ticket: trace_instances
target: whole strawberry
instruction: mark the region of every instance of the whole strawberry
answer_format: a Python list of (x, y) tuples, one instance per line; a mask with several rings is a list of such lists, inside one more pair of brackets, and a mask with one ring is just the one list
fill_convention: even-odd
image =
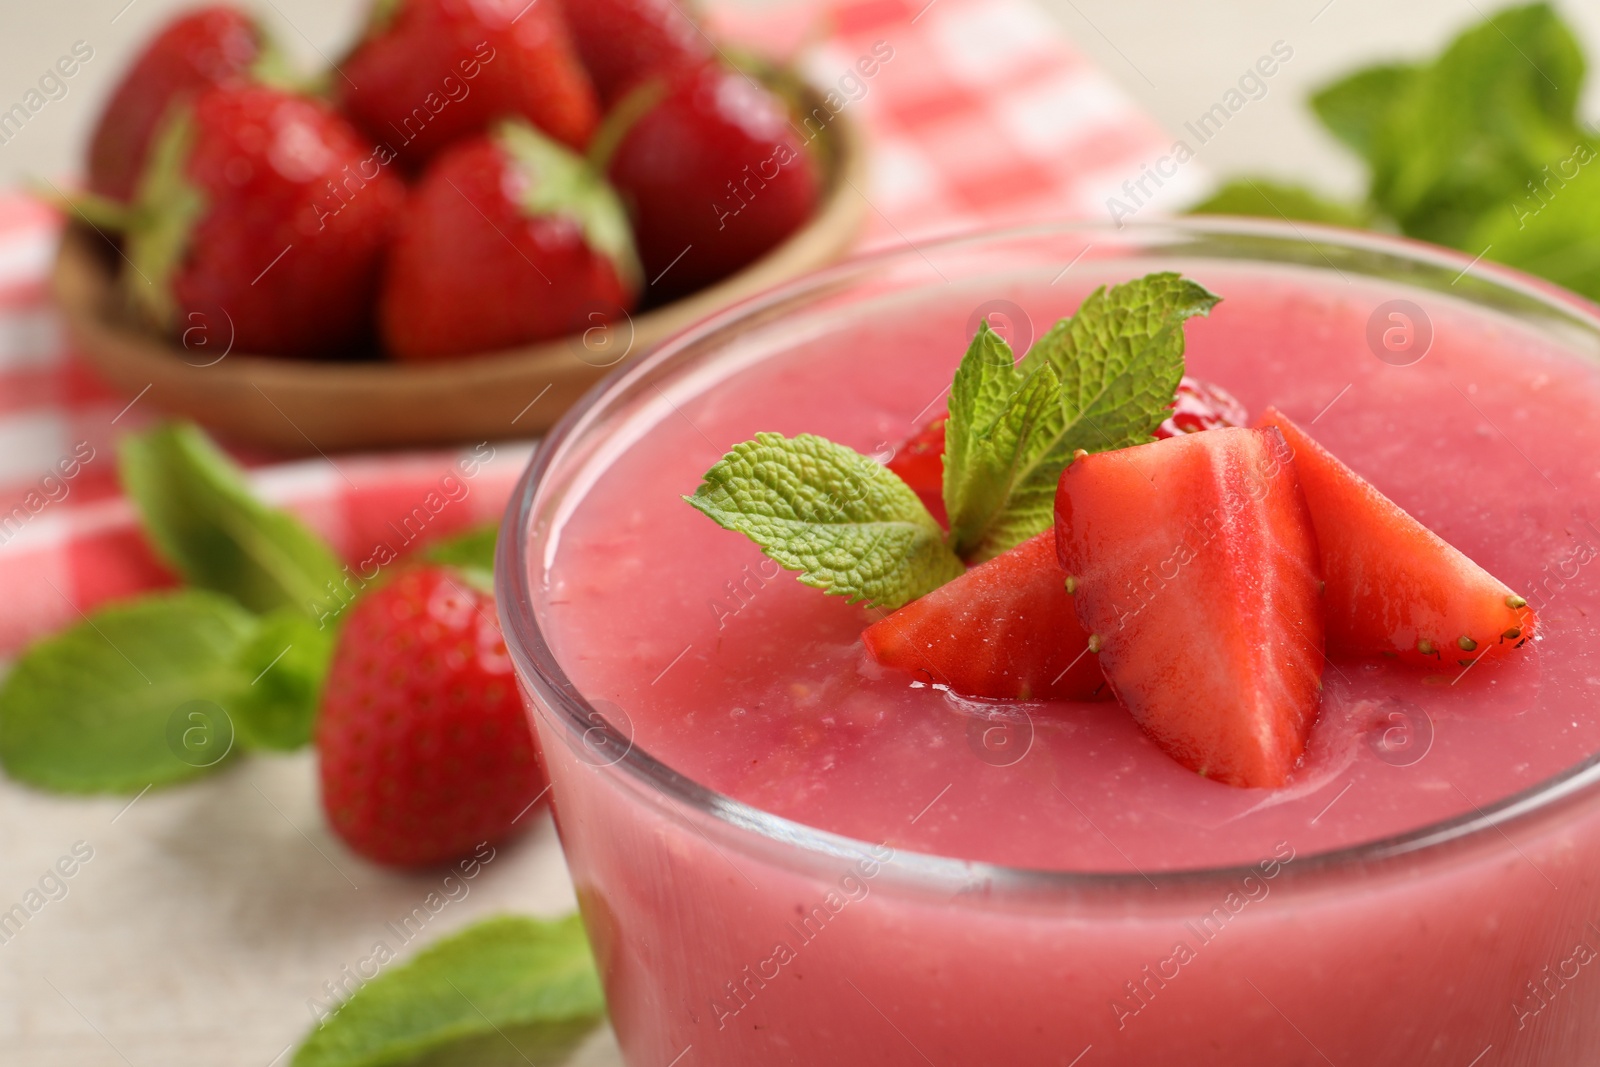
[(493, 595), (479, 590), (462, 572), (432, 564), (408, 570), (358, 601), (345, 621), (326, 681), (316, 732), (323, 807), (332, 827), (354, 852), (383, 865), (418, 866), (447, 861), (471, 852), (480, 842), (500, 840), (530, 825), (524, 814), (546, 788), (531, 732), (496, 618)]
[(820, 184), (817, 164), (793, 130), (785, 106), (777, 97), (744, 75), (711, 62), (679, 68), (662, 77), (664, 95), (622, 136), (606, 171), (628, 205), (652, 303), (660, 303), (717, 281), (760, 257), (804, 224), (816, 208)]
[(592, 324), (591, 314), (622, 312), (633, 305), (638, 273), (625, 213), (604, 179), (580, 158), (523, 123), (511, 123), (454, 147), (429, 167), (412, 194), (389, 258), (379, 310), (382, 335), (390, 354), (404, 360), (435, 360), (557, 337)]
[(577, 50), (602, 100), (612, 104), (632, 82), (655, 71), (708, 59), (713, 47), (692, 14), (676, 0), (563, 0), (563, 7)]
[(132, 300), (158, 325), (176, 334), (201, 325), (214, 338), (225, 330), (237, 351), (303, 357), (343, 354), (370, 345), (371, 313), (392, 223), (404, 199), (404, 188), (381, 152), (375, 152), (346, 121), (320, 102), (270, 87), (249, 85), (210, 89), (193, 103), (174, 106), (157, 135), (135, 205), (126, 217), (126, 252), (134, 268), (123, 273)]
[(262, 61), (267, 51), (264, 35), (249, 16), (228, 5), (199, 8), (169, 23), (148, 45), (122, 77), (100, 117), (91, 139), (88, 157), (88, 184), (92, 192), (126, 202), (132, 197), (144, 168), (150, 141), (169, 106), (178, 99), (190, 99), (212, 86), (248, 82), (253, 67)]
[(396, 0), (378, 4), (365, 38), (343, 63), (335, 86), (342, 108), (370, 137), (389, 146), (413, 169), (455, 141), (483, 131), (492, 121), (505, 117), (523, 117), (566, 145), (583, 148), (598, 124), (599, 111), (592, 84), (583, 70), (561, 10), (546, 0)]

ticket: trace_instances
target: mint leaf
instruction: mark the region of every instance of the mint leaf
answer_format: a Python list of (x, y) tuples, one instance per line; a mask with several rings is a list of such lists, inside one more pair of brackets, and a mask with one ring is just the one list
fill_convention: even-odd
[(952, 541), (957, 553), (975, 561), (995, 555), (1012, 545), (1004, 544), (1007, 534), (997, 529), (1019, 482), (1049, 447), (1054, 428), (1061, 424), (1062, 385), (1053, 368), (1045, 363), (1024, 378), (1003, 409), (961, 450), (970, 457), (958, 483), (973, 488), (947, 501)]
[(232, 730), (224, 709), (241, 682), (235, 660), (254, 627), (250, 616), (229, 599), (206, 592), (191, 591), (148, 598), (100, 610), (69, 630), (36, 643), (23, 654), (0, 690), (0, 761), (11, 776), (30, 785), (66, 792), (137, 792), (149, 785), (175, 782), (201, 775), (219, 764), (231, 748)]
[(1364, 205), (1351, 205), (1328, 200), (1302, 186), (1285, 184), (1263, 178), (1232, 180), (1207, 199), (1189, 209), (1189, 214), (1248, 216), (1301, 220), (1357, 228), (1368, 228), (1374, 221), (1372, 210)]
[(310, 741), (338, 629), (322, 626), (297, 609), (283, 608), (263, 617), (250, 638), (244, 643), (235, 659), (237, 679), (243, 682), (227, 704), (241, 745), (248, 748), (289, 751), (301, 748)]
[(292, 1060), (293, 1067), (375, 1067), (411, 1063), (425, 1054), (448, 1047), (455, 1063), (485, 1062), (485, 1053), (504, 1055), (512, 1062), (552, 1063), (568, 1053), (601, 1019), (606, 1005), (579, 917), (571, 916), (555, 923), (507, 916), (486, 920), (428, 948), (409, 962), (371, 979), (304, 1041)]
[(293, 515), (264, 505), (253, 496), (239, 470), (193, 423), (170, 423), (123, 440), (120, 458), (122, 485), (139, 509), (146, 533), (158, 551), (191, 585), (228, 594), (251, 610), (264, 613), (284, 606), (315, 614), (315, 605), (326, 593), (327, 583), (342, 580), (340, 564), (329, 547)]
[[(953, 413), (947, 432), (947, 456), (969, 456), (970, 471), (946, 472), (946, 485), (983, 485), (982, 493), (968, 492), (947, 501), (953, 548), (964, 560), (979, 561), (992, 557), (1043, 531), (1051, 524), (1056, 483), (1075, 450), (1106, 451), (1146, 442), (1165, 417), (1184, 368), (1184, 321), (1207, 313), (1221, 298), (1175, 273), (1158, 273), (1091, 294), (1071, 319), (1064, 319), (1036, 342), (1017, 369), (1024, 381), (988, 427), (958, 430)], [(961, 431), (975, 436), (951, 446), (950, 441)]]
[(943, 496), (953, 529), (960, 529), (978, 517), (990, 515), (1002, 505), (1008, 485), (993, 476), (991, 459), (982, 439), (1019, 391), (1025, 381), (1010, 345), (984, 322), (980, 324), (954, 376), (949, 402), (944, 465)]
[(465, 570), (473, 570), (493, 574), (499, 524), (495, 521), (428, 546), (423, 552), (424, 558), (432, 562), (453, 566)]
[(1600, 162), (1600, 146), (1586, 140), (1575, 146), (1570, 156), (1550, 168), (1555, 178), (1537, 194), (1527, 191), (1481, 219), (1466, 246), (1487, 249), (1489, 258), (1543, 277), (1600, 301)]
[(1544, 166), (1568, 155), (1579, 138), (1575, 108), (1584, 73), (1584, 59), (1574, 35), (1547, 4), (1536, 4), (1502, 11), (1459, 36), (1436, 61), (1411, 78), (1374, 126), (1370, 149), (1373, 201), (1398, 220), (1405, 233), (1464, 249), (1477, 221), (1525, 191), (1525, 183)]
[(1419, 72), (1417, 65), (1385, 64), (1363, 69), (1317, 91), (1310, 99), (1312, 109), (1331, 132), (1348, 146), (1364, 157), (1370, 157), (1376, 133), (1393, 103), (1409, 90)]
[(774, 433), (758, 433), (754, 439), (738, 444), (706, 473), (703, 484), (685, 500), (724, 528), (744, 533), (780, 565), (799, 572), (800, 582), (852, 601), (865, 600), (887, 609), (897, 608), (965, 572), (963, 565), (944, 543), (943, 531), (915, 494), (897, 475), (855, 451), (809, 433), (790, 438)]
[(1600, 266), (1591, 250), (1600, 231), (1599, 187), (1586, 169), (1598, 142), (1576, 117), (1586, 65), (1575, 35), (1547, 3), (1505, 9), (1462, 33), (1431, 63), (1383, 66), (1364, 69), (1316, 93), (1311, 104), (1330, 130), (1372, 164), (1371, 201), (1396, 220), (1402, 231), (1528, 270), (1592, 297), (1600, 296)]

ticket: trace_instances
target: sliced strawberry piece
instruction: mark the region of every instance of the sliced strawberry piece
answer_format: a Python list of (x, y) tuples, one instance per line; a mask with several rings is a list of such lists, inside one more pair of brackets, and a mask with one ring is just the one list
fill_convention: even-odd
[[(1181, 380), (1172, 403), (1172, 414), (1157, 429), (1155, 436), (1160, 439), (1217, 428), (1246, 426), (1249, 420), (1247, 410), (1231, 394), (1211, 383), (1185, 376)], [(898, 474), (918, 495), (942, 525), (947, 522), (942, 493), (943, 467), (942, 458), (945, 446), (945, 427), (949, 411), (941, 411), (898, 449), (887, 467)]]
[(1267, 409), (1261, 422), (1277, 428), (1289, 444), (1317, 536), (1326, 583), (1324, 608), (1329, 648), (1332, 652), (1356, 655), (1391, 654), (1420, 665), (1469, 666), (1477, 659), (1503, 655), (1534, 635), (1535, 615), (1520, 596), (1396, 505), (1274, 408)]
[(948, 412), (941, 412), (938, 417), (927, 423), (917, 434), (901, 445), (887, 465), (888, 469), (900, 476), (917, 494), (927, 508), (941, 524), (948, 524), (942, 491), (945, 432)]
[(1078, 619), (1094, 636), (1100, 667), (1114, 692), (1154, 740), (1178, 762), (1211, 778), (1244, 788), (1281, 786), (1303, 751), (1318, 705), (1324, 657), (1317, 549), (1313, 530), (1283, 438), (1270, 430), (1226, 428), (1100, 454), (1080, 454), (1063, 473), (1056, 501), (1056, 531), (1060, 561), (1073, 584)]
[(1104, 694), (1104, 681), (1092, 655), (1086, 654), (1088, 636), (1080, 627), (1056, 557), (1054, 531), (1047, 531), (988, 561), (870, 626), (862, 636), (867, 649), (880, 664), (912, 673), (964, 695), (993, 698), (1090, 700)]

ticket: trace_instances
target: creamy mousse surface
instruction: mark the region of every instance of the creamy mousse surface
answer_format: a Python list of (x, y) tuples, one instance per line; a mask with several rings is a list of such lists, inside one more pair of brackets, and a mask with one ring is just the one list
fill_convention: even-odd
[[(582, 693), (622, 710), (635, 747), (710, 788), (796, 822), (895, 848), (1033, 869), (1142, 872), (1253, 862), (1289, 842), (1300, 856), (1390, 837), (1484, 808), (1572, 767), (1600, 748), (1600, 365), (1497, 313), (1394, 285), (1205, 263), (1182, 269), (1225, 299), (1209, 317), (1188, 323), (1188, 372), (1232, 391), (1253, 414), (1275, 404), (1394, 501), (1528, 599), (1540, 618), (1539, 638), (1500, 663), (1424, 671), (1378, 660), (1332, 660), (1306, 758), (1283, 790), (1242, 790), (1202, 779), (1161, 753), (1118, 704), (969, 700), (873, 665), (858, 636), (881, 612), (802, 586), (739, 534), (721, 529), (681, 501), (728, 447), (761, 431), (812, 432), (883, 458), (936, 408), (965, 347), (971, 308), (1000, 297), (1027, 307), (1040, 334), (1100, 282), (1117, 283), (1142, 271), (1080, 268), (1055, 288), (963, 294), (940, 307), (891, 306), (783, 341), (775, 358), (730, 358), (728, 374), (667, 395), (640, 415), (635, 438), (564, 512), (535, 592), (540, 620), (564, 669)], [(1423, 359), (1403, 367), (1380, 360), (1367, 340), (1374, 308), (1404, 298), (1425, 307), (1433, 339)]]

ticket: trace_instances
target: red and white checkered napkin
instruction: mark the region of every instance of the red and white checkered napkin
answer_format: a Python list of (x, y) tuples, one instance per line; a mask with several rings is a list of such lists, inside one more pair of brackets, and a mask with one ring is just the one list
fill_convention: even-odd
[[(883, 246), (979, 225), (1069, 217), (1104, 217), (1106, 197), (1166, 149), (1169, 138), (1064, 38), (1050, 18), (1029, 0), (831, 0), (825, 3), (714, 11), (715, 22), (733, 38), (771, 49), (808, 41), (800, 61), (818, 83), (837, 88), (831, 104), (864, 126), (872, 155), (871, 220), (862, 245)], [(60, 222), (55, 215), (17, 195), (0, 195), (0, 657), (12, 655), (28, 640), (64, 627), (100, 603), (173, 583), (173, 576), (152, 556), (115, 484), (115, 441), (119, 434), (155, 419), (159, 397), (115, 395), (74, 355), (50, 304), (46, 283)], [(441, 479), (459, 472), (463, 451), (326, 457), (275, 465), (269, 457), (238, 449), (262, 495), (302, 516), (353, 562), (368, 558), (381, 541), (398, 550), (415, 536), (448, 533), (499, 515), (531, 445), (494, 443), (494, 459), (450, 494), (439, 493)]]

